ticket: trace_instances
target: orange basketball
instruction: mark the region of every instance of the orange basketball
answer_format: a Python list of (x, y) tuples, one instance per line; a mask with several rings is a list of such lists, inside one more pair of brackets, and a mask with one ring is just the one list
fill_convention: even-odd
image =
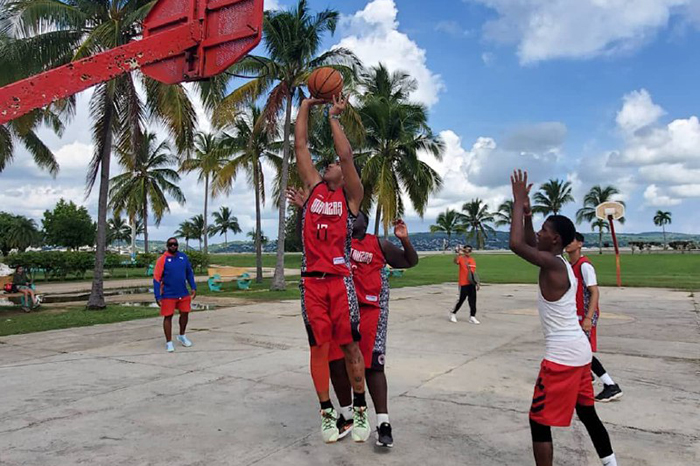
[(316, 69), (312, 72), (307, 81), (307, 84), (309, 91), (313, 97), (331, 101), (334, 95), (338, 95), (342, 92), (343, 86), (343, 78), (340, 72), (332, 68), (326, 67)]

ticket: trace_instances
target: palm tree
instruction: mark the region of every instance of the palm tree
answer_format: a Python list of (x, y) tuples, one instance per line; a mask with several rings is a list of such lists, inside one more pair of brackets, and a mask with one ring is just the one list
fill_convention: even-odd
[(202, 250), (202, 239), (207, 233), (204, 227), (205, 222), (202, 214), (199, 214), (192, 217), (189, 221), (192, 227), (192, 239), (197, 239), (199, 243), (199, 247), (200, 253)]
[(228, 245), (227, 234), (230, 231), (235, 234), (242, 232), (237, 219), (228, 207), (222, 206), (219, 211), (213, 213), (214, 219), (214, 225), (210, 228), (211, 236), (223, 234), (225, 238), (225, 248)]
[(405, 190), (414, 209), (422, 216), (427, 206), (428, 196), (441, 188), (442, 180), (438, 173), (418, 157), (419, 152), (427, 152), (440, 161), (445, 146), (439, 137), (435, 136), (428, 125), (427, 109), (422, 105), (408, 102), (408, 94), (417, 84), (405, 73), (398, 72), (391, 74), (382, 64), (363, 74), (361, 81), (364, 91), (360, 97), (361, 105), (359, 110), (366, 135), (363, 153), (357, 157), (362, 165), (362, 180), (365, 187), (365, 199), (362, 206), (366, 209), (376, 201), (375, 234), (378, 234), (381, 218), (386, 236), (391, 220), (404, 214), (405, 210), (402, 194)]
[(498, 227), (503, 226), (510, 226), (512, 221), (513, 201), (511, 200), (507, 200), (499, 205), (497, 212), (494, 213), (494, 225)]
[(140, 216), (144, 224), (144, 250), (148, 254), (148, 226), (149, 204), (157, 226), (165, 213), (171, 211), (165, 194), (172, 196), (178, 203), (182, 204), (186, 201), (183, 192), (176, 184), (180, 179), (178, 173), (169, 167), (176, 163), (176, 159), (170, 152), (170, 147), (165, 141), (158, 143), (154, 133), (144, 132), (138, 145), (138, 150), (133, 154), (119, 150), (120, 163), (127, 171), (112, 178), (109, 192), (111, 200), (110, 204), (116, 212), (128, 210), (130, 206), (138, 205)]
[(658, 210), (655, 215), (653, 219), (655, 225), (662, 227), (663, 234), (664, 240), (664, 249), (668, 248), (665, 229), (665, 225), (672, 223), (672, 216), (671, 212)]
[(483, 249), (485, 245), (485, 241), (489, 233), (493, 233), (496, 231), (487, 223), (494, 223), (494, 216), (488, 210), (488, 205), (478, 198), (464, 204), (462, 208), (463, 213), (459, 213), (461, 222), (467, 232), (467, 238), (476, 238), (477, 249)]
[(215, 121), (233, 121), (241, 105), (256, 101), (268, 92), (264, 113), (270, 123), (274, 125), (281, 110), (285, 109), (283, 154), (280, 178), (280, 190), (278, 198), (278, 241), (275, 275), (271, 286), (271, 290), (284, 290), (286, 286), (284, 278), (284, 257), (286, 202), (285, 193), (288, 181), (291, 151), (290, 142), (293, 99), (302, 95), (301, 88), (305, 86), (306, 80), (312, 70), (322, 65), (357, 64), (357, 60), (350, 51), (340, 48), (334, 48), (318, 56), (318, 52), (322, 45), (322, 37), (325, 32), (334, 33), (340, 15), (336, 10), (326, 9), (312, 16), (307, 0), (299, 0), (295, 8), (284, 11), (266, 11), (264, 20), (263, 38), (268, 57), (250, 56), (231, 67), (234, 72), (252, 74), (258, 76), (232, 91), (222, 102), (215, 114)]
[[(591, 222), (596, 218), (596, 207), (605, 202), (614, 201), (613, 197), (619, 194), (619, 190), (613, 186), (604, 186), (596, 185), (591, 188), (584, 198), (584, 206), (576, 212), (576, 223)], [(617, 220), (624, 224), (626, 218), (623, 217)], [(626, 204), (622, 201), (617, 200), (623, 205)]]
[(113, 218), (108, 220), (108, 244), (126, 242), (130, 242), (132, 234), (131, 227), (126, 220), (122, 218), (119, 214), (114, 214)]
[(439, 214), (436, 220), (436, 224), (430, 226), (430, 233), (441, 232), (447, 233), (448, 239), (448, 246), (453, 233), (461, 234), (465, 232), (464, 226), (461, 222), (460, 214), (456, 210), (448, 209), (446, 211)]
[(197, 237), (197, 233), (193, 224), (189, 221), (185, 221), (180, 223), (178, 229), (174, 232), (174, 236), (184, 238), (186, 243), (185, 250), (189, 250), (189, 245), (188, 243), (190, 239)]
[[(204, 218), (204, 230), (208, 230), (208, 202), (210, 191), (212, 191), (212, 197), (214, 197), (215, 192), (210, 189), (210, 182), (214, 183), (221, 169), (226, 162), (226, 154), (223, 149), (222, 138), (211, 133), (198, 132), (195, 136), (195, 148), (194, 152), (195, 156), (184, 161), (181, 166), (181, 171), (187, 173), (195, 170), (199, 172), (198, 182), (204, 181), (205, 186), (204, 207), (203, 220)], [(204, 253), (208, 254), (208, 243), (207, 234), (204, 237)]]
[[(192, 103), (182, 85), (167, 85), (146, 77), (136, 70), (95, 86), (90, 103), (90, 113), (93, 121), (91, 130), (95, 149), (86, 178), (86, 195), (90, 194), (99, 177), (99, 193), (95, 268), (92, 289), (88, 302), (88, 309), (104, 309), (103, 277), (110, 175), (110, 159), (114, 139), (122, 150), (136, 152), (142, 123), (150, 116), (165, 124), (180, 153), (188, 152), (193, 142), (196, 114)], [(107, 1), (75, 0), (14, 0), (7, 5), (8, 21), (15, 25), (12, 46), (15, 56), (22, 57), (23, 66), (36, 72), (51, 69), (128, 43), (142, 35), (142, 21), (153, 5), (153, 0)], [(195, 85), (207, 109), (211, 109), (215, 101), (223, 95), (223, 84), (228, 76)], [(138, 92), (137, 79), (141, 81), (146, 97), (144, 102)]]
[[(222, 169), (215, 186), (215, 192), (230, 191), (237, 176), (240, 171), (245, 171), (249, 182), (255, 194), (255, 206), (256, 222), (255, 231), (261, 232), (261, 205), (265, 203), (265, 182), (262, 167), (263, 160), (269, 161), (276, 170), (278, 175), (282, 164), (282, 159), (270, 150), (280, 147), (277, 141), (278, 133), (277, 128), (267, 125), (261, 109), (251, 103), (247, 112), (238, 116), (230, 125), (234, 131), (234, 136), (224, 135), (224, 144), (227, 148), (227, 152), (235, 154)], [(263, 278), (262, 273), (262, 243), (261, 238), (255, 237), (256, 259), (256, 282), (261, 283)]]
[(6, 256), (11, 250), (16, 248), (19, 252), (23, 252), (30, 246), (38, 244), (40, 240), (40, 233), (34, 220), (20, 215), (14, 215), (4, 212), (0, 212), (0, 252)]
[[(252, 239), (250, 240), (257, 241), (258, 236), (257, 231), (258, 230), (250, 230), (246, 235), (248, 237)], [(266, 245), (269, 242), (269, 238), (264, 235), (264, 232), (260, 232), (259, 238), (262, 245)]]
[(532, 209), (534, 213), (540, 213), (546, 216), (550, 214), (558, 215), (564, 205), (574, 201), (572, 194), (571, 182), (562, 180), (552, 179), (541, 185), (539, 191), (534, 196), (535, 204)]
[(602, 219), (597, 219), (591, 223), (591, 230), (594, 231), (597, 229), (599, 234), (599, 254), (603, 253), (602, 249), (603, 241), (603, 231), (609, 231), (610, 227), (608, 222)]

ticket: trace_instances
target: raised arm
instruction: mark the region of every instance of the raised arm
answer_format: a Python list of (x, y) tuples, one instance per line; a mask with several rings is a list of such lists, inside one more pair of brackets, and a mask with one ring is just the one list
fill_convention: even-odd
[(528, 245), (532, 247), (536, 247), (536, 238), (532, 221), (533, 214), (530, 201), (529, 194), (533, 184), (527, 185), (527, 196), (524, 203), (523, 213), (524, 219), (524, 228), (525, 240)]
[(334, 104), (329, 113), (330, 124), (336, 152), (340, 160), (340, 165), (345, 182), (345, 191), (348, 199), (348, 203), (352, 213), (356, 215), (359, 211), (363, 199), (364, 193), (363, 187), (361, 181), (354, 164), (353, 151), (351, 146), (344, 132), (339, 120), (341, 115), (347, 106), (347, 100), (341, 96), (334, 96), (333, 99)]
[(325, 102), (320, 99), (305, 99), (301, 104), (297, 116), (295, 127), (295, 149), (298, 171), (301, 179), (307, 189), (311, 188), (323, 180), (313, 164), (308, 146), (308, 125), (309, 113), (312, 106)]
[[(529, 191), (532, 185), (528, 185), (527, 173), (517, 169), (511, 177), (511, 181), (514, 199), (509, 244), (511, 250), (516, 254), (531, 263), (545, 269), (556, 269), (561, 265), (561, 261), (557, 260), (555, 256), (547, 252), (539, 251), (535, 245), (530, 245), (527, 240), (525, 229), (524, 213)], [(531, 222), (529, 227), (532, 229)], [(532, 235), (534, 238), (534, 230)]]
[(399, 248), (389, 241), (385, 240), (380, 240), (381, 246), (388, 264), (394, 268), (411, 268), (417, 265), (419, 261), (418, 255), (409, 239), (407, 227), (403, 221), (399, 219), (394, 223), (395, 229), (395, 236), (401, 241), (403, 249)]

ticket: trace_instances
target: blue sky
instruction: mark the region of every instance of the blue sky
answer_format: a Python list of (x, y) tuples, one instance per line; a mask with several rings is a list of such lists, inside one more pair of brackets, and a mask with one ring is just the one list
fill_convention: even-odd
[[(700, 95), (696, 90), (700, 65), (694, 57), (700, 44), (700, 0), (437, 0), (422, 2), (412, 0), (334, 1), (310, 0), (312, 9), (337, 8), (344, 17), (334, 37), (326, 37), (325, 48), (340, 45), (351, 48), (368, 65), (384, 62), (392, 69), (402, 68), (418, 78), (419, 87), (413, 98), (429, 106), (431, 126), (447, 143), (443, 162), (426, 159), (446, 179), (444, 189), (433, 197), (424, 221), (411, 211), (406, 217), (412, 231), (426, 231), (438, 213), (480, 196), (493, 208), (509, 197), (508, 174), (513, 167), (527, 167), (539, 183), (553, 177), (571, 180), (576, 201), (563, 212), (573, 216), (587, 190), (594, 184), (615, 184), (629, 207), (624, 232), (654, 231), (652, 216), (659, 209), (673, 212), (672, 231), (700, 233), (700, 216), (694, 214), (700, 205)], [(82, 182), (91, 150), (86, 109), (87, 95), (82, 95), (76, 119), (61, 139), (45, 136), (63, 164), (62, 173), (54, 180), (36, 171), (21, 151), (12, 167), (0, 175), (0, 200), (6, 209), (38, 218), (62, 196), (86, 204), (93, 214), (96, 210), (96, 193), (83, 201)], [(166, 239), (181, 221), (201, 211), (203, 187), (190, 177), (184, 181), (187, 205), (173, 205), (173, 212), (151, 236)], [(227, 204), (237, 214), (245, 232), (253, 228), (252, 195), (241, 179), (229, 198), (214, 199), (214, 208)], [(264, 231), (274, 238), (276, 214), (270, 204), (264, 211)], [(282, 0), (266, 4), (275, 9), (293, 2)], [(200, 111), (201, 125), (207, 128), (207, 117)]]

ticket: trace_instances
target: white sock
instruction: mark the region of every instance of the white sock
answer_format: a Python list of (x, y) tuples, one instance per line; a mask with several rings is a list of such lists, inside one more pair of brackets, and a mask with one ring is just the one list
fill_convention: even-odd
[(353, 409), (353, 405), (349, 405), (344, 407), (342, 405), (339, 409), (340, 414), (347, 420), (353, 419), (354, 412)]
[(618, 464), (615, 457), (614, 453), (609, 456), (604, 458), (601, 458), (602, 464), (604, 466), (617, 466)]
[(385, 413), (378, 413), (377, 416), (377, 426), (379, 426), (383, 423), (389, 423), (389, 415)]
[(615, 384), (612, 378), (606, 373), (604, 373), (601, 377), (600, 375), (600, 380), (606, 385), (613, 385)]

